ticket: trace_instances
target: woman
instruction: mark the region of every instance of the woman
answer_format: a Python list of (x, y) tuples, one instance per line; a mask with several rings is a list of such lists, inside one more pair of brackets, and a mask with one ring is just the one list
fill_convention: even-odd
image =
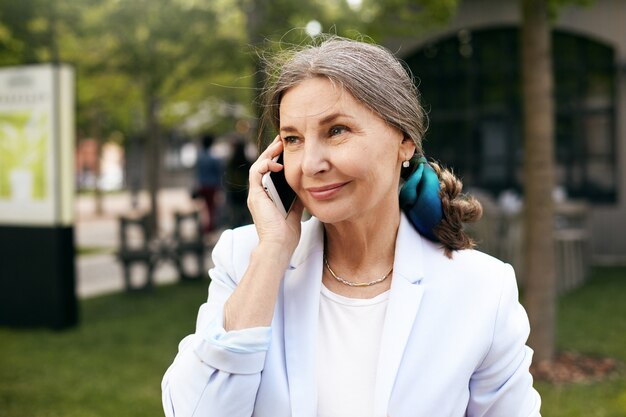
[[(185, 338), (162, 383), (164, 408), (167, 416), (351, 417), (539, 416), (540, 400), (528, 371), (533, 351), (524, 345), (529, 332), (528, 318), (519, 303), (513, 268), (472, 249), (472, 241), (463, 233), (462, 222), (480, 218), (480, 204), (460, 196), (461, 183), (450, 173), (424, 161), (421, 145), (425, 120), (412, 79), (392, 54), (378, 46), (332, 37), (283, 59), (267, 95), (267, 116), (280, 133), (250, 168), (248, 205), (255, 225), (224, 232), (214, 251), (208, 302), (200, 308), (196, 333)], [(260, 186), (263, 174), (282, 170), (299, 198), (285, 220)], [(304, 207), (314, 216), (308, 222), (300, 223)], [(271, 159), (284, 152), (284, 167)], [(407, 179), (398, 197), (401, 176)]]

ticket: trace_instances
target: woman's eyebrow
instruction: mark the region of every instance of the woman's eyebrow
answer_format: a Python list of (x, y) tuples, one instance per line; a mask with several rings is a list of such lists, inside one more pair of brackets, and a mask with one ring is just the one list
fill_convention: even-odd
[[(343, 118), (353, 119), (353, 117), (344, 113), (333, 113), (321, 119), (319, 122), (320, 125), (324, 125), (329, 124), (336, 120), (336, 119)], [(279, 130), (285, 133), (291, 133), (298, 132), (298, 129), (292, 126), (281, 126)]]
[(289, 126), (282, 126), (284, 127), (280, 127), (280, 132), (288, 133), (292, 133), (297, 132), (297, 129), (295, 127)]
[(346, 118), (353, 119), (353, 117), (344, 113), (334, 113), (332, 114), (327, 116), (320, 120), (319, 124), (327, 124), (332, 122), (339, 118)]

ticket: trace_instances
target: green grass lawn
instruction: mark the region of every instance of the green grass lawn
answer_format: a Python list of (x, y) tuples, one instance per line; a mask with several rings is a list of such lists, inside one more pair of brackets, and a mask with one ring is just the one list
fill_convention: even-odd
[[(81, 301), (81, 323), (78, 328), (64, 331), (0, 329), (0, 417), (145, 416), (161, 416), (160, 387), (161, 377), (173, 358), (180, 339), (193, 330), (198, 306), (206, 299), (206, 281), (157, 288), (153, 293), (119, 294)], [(626, 364), (626, 268), (597, 268), (587, 286), (564, 297), (559, 303), (558, 348), (615, 357)], [(626, 373), (623, 367), (619, 374), (609, 380), (597, 383), (558, 386), (542, 383), (535, 384), (543, 398), (543, 417), (626, 417)]]
[(207, 295), (207, 282), (186, 282), (182, 284), (156, 288), (153, 293), (134, 293), (105, 296), (81, 302), (80, 327), (65, 331), (0, 329), (0, 417), (147, 416), (163, 416), (160, 398), (160, 382), (164, 372), (176, 353), (178, 342), (186, 335), (193, 332), (197, 310)]
[(559, 302), (557, 339), (558, 349), (618, 358), (622, 365), (618, 375), (602, 382), (559, 386), (537, 382), (536, 387), (542, 395), (543, 403), (542, 414), (547, 417), (626, 417), (626, 411), (626, 350), (626, 268), (597, 268), (593, 271), (589, 284), (563, 297)]

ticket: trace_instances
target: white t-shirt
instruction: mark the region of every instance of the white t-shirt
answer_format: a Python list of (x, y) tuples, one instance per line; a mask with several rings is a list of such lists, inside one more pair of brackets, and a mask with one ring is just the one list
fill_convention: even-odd
[(317, 376), (318, 398), (318, 417), (365, 417), (372, 416), (376, 376), (380, 347), (380, 342), (389, 296), (389, 291), (370, 299), (354, 299), (335, 294), (322, 285), (320, 301), (319, 322), (317, 341)]

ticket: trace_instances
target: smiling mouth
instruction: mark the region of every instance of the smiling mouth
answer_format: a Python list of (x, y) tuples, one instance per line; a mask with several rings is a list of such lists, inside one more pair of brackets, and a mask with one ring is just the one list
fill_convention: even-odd
[(316, 200), (326, 200), (331, 198), (341, 191), (348, 182), (343, 182), (345, 183), (340, 183), (332, 184), (321, 187), (312, 187), (306, 189), (309, 194)]

